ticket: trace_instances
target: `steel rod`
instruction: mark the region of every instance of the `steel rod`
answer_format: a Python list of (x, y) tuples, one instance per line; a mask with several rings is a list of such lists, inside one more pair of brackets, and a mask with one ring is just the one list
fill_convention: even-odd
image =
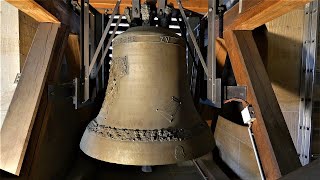
[(252, 128), (251, 130), (252, 126), (252, 123), (249, 123), (248, 130), (249, 136), (253, 147), (254, 153), (257, 163), (260, 174), (261, 179), (264, 180), (265, 180), (264, 172), (263, 172), (262, 168), (261, 161), (258, 154), (257, 149), (253, 135)]
[[(122, 15), (120, 15), (118, 21), (117, 19), (116, 26), (114, 28), (113, 32), (108, 41), (108, 43), (100, 60), (100, 62), (97, 68), (97, 72), (99, 72), (99, 70), (104, 62), (104, 60), (108, 51), (108, 50), (111, 45), (111, 43), (115, 35), (117, 30), (122, 18)], [(96, 72), (95, 77), (97, 74)]]
[(85, 102), (88, 100), (90, 96), (89, 89), (89, 63), (90, 65), (89, 58), (90, 60), (89, 53), (89, 0), (82, 0), (81, 3), (81, 48), (82, 54), (81, 58), (83, 62), (84, 68), (84, 90), (83, 88), (84, 95), (83, 97)]
[(190, 24), (189, 24), (185, 13), (180, 0), (176, 0), (181, 14), (186, 26), (189, 33), (192, 41), (193, 43), (199, 58), (205, 73), (207, 77), (211, 78), (209, 72), (208, 74), (208, 69), (206, 65), (205, 61), (203, 57), (200, 49), (198, 45), (195, 37), (191, 27)]
[[(111, 24), (114, 18), (116, 12), (119, 7), (119, 6), (121, 2), (121, 0), (117, 0), (117, 2), (115, 6), (111, 16), (105, 29), (100, 41), (93, 57), (91, 61), (91, 63), (89, 69), (89, 74), (90, 74), (96, 61), (101, 49), (106, 37), (111, 26)], [(97, 70), (98, 72), (98, 69)]]
[(207, 98), (215, 104), (215, 106), (220, 107), (221, 102), (221, 98), (219, 92), (218, 93), (220, 87), (219, 86), (218, 81), (216, 81), (216, 64), (215, 43), (215, 26), (216, 6), (216, 1), (218, 0), (208, 0), (208, 40), (207, 55), (207, 59), (208, 73), (210, 77), (207, 81)]

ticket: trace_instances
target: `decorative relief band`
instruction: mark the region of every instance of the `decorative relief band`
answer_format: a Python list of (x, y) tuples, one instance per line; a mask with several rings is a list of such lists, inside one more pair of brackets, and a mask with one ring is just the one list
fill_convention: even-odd
[(169, 36), (164, 36), (146, 35), (137, 35), (135, 36), (128, 36), (118, 37), (113, 40), (113, 46), (115, 46), (121, 44), (129, 43), (134, 42), (159, 42), (173, 44), (178, 44), (184, 47), (185, 45), (183, 39), (175, 37)]
[(103, 107), (106, 107), (106, 110), (105, 115), (107, 115), (109, 111), (111, 106), (118, 96), (120, 79), (125, 76), (129, 73), (128, 60), (126, 56), (122, 57), (113, 57), (113, 59), (109, 62), (110, 64), (110, 70), (108, 84), (106, 94), (106, 98), (104, 102), (103, 103)]
[(161, 142), (168, 141), (181, 141), (189, 139), (193, 136), (200, 134), (206, 127), (205, 123), (200, 123), (192, 128), (188, 129), (177, 128), (157, 129), (151, 130), (129, 129), (121, 129), (113, 127), (98, 124), (94, 119), (87, 127), (88, 131), (102, 137), (120, 141), (133, 141), (144, 142), (157, 141)]

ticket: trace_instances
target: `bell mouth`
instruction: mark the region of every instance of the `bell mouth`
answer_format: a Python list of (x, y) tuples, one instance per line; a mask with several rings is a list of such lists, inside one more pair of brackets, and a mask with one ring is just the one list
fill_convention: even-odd
[[(206, 154), (213, 149), (214, 145), (213, 135), (206, 124), (202, 122), (195, 126), (189, 129), (173, 129), (143, 130), (137, 130), (119, 129), (98, 125), (94, 120), (87, 127), (81, 140), (80, 147), (85, 154), (96, 159), (112, 163), (128, 165), (137, 165), (141, 166), (146, 165), (160, 165), (173, 164), (184, 161), (197, 158)], [(149, 135), (142, 137), (138, 135), (144, 133)], [(121, 132), (117, 136), (115, 133), (117, 130)]]

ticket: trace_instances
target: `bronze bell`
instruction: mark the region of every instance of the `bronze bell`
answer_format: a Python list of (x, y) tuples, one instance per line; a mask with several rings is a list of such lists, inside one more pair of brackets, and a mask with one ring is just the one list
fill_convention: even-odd
[(156, 27), (134, 27), (119, 35), (113, 40), (113, 50), (108, 85), (104, 102), (98, 116), (90, 122), (85, 131), (80, 144), (82, 151), (92, 157), (100, 160), (119, 164), (134, 165), (156, 165), (171, 164), (199, 157), (211, 151), (214, 145), (213, 136), (206, 122), (201, 119), (194, 106), (188, 85), (186, 73), (186, 64), (185, 43), (183, 39), (169, 30)]

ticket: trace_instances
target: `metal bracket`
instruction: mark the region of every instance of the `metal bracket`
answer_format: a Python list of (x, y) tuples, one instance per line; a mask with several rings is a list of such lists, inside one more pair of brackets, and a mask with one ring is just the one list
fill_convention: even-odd
[(158, 15), (162, 13), (163, 15), (164, 13), (165, 7), (167, 3), (167, 1), (165, 0), (158, 0), (158, 6), (157, 13)]
[(238, 98), (244, 100), (248, 99), (247, 98), (247, 87), (245, 86), (225, 86), (224, 89), (224, 100), (226, 100), (234, 98)]
[[(83, 94), (83, 98), (84, 102), (89, 100), (90, 96), (90, 85), (89, 83), (90, 79), (89, 77), (92, 72), (94, 78), (97, 78), (96, 77), (101, 66), (101, 65), (97, 68), (95, 70), (96, 61), (99, 54), (103, 45), (105, 38), (106, 38), (112, 23), (114, 16), (119, 8), (121, 1), (122, 0), (117, 0), (117, 2), (111, 16), (105, 29), (103, 33), (100, 41), (92, 57), (93, 58), (90, 58), (89, 47), (89, 38), (90, 40), (89, 33), (89, 0), (81, 0), (81, 35), (80, 39), (81, 45), (81, 62), (83, 63), (84, 69), (83, 76), (80, 77), (81, 81), (84, 81), (84, 83), (81, 87)], [(102, 64), (104, 59), (101, 59), (99, 64)]]
[(56, 85), (50, 84), (48, 86), (48, 99), (51, 101), (57, 102), (58, 101), (64, 101), (75, 96), (75, 88), (76, 90), (75, 84), (75, 80), (71, 81), (73, 82), (69, 82), (61, 84), (54, 84)]
[(310, 151), (312, 132), (312, 121), (313, 95), (313, 90), (314, 88), (316, 71), (315, 64), (317, 56), (317, 48), (316, 44), (317, 42), (317, 38), (319, 18), (319, 1), (313, 1), (305, 6), (305, 14), (304, 31), (303, 40), (304, 40), (302, 52), (302, 60), (301, 64), (302, 72), (301, 70), (300, 91), (300, 97), (301, 99), (299, 107), (299, 122), (298, 133), (297, 150), (300, 155), (300, 160), (303, 166), (310, 162), (310, 157), (311, 153)]
[(14, 81), (14, 84), (18, 84), (19, 81), (21, 76), (21, 73), (17, 73)]
[(140, 18), (140, 0), (132, 0), (132, 18)]
[(93, 103), (93, 101), (90, 101), (82, 102), (80, 98), (81, 98), (80, 93), (80, 87), (79, 78), (76, 78), (69, 82), (61, 84), (52, 85), (48, 85), (48, 98), (50, 101), (57, 102), (63, 102), (71, 98), (75, 108), (76, 109), (80, 109), (78, 108), (84, 107)]

